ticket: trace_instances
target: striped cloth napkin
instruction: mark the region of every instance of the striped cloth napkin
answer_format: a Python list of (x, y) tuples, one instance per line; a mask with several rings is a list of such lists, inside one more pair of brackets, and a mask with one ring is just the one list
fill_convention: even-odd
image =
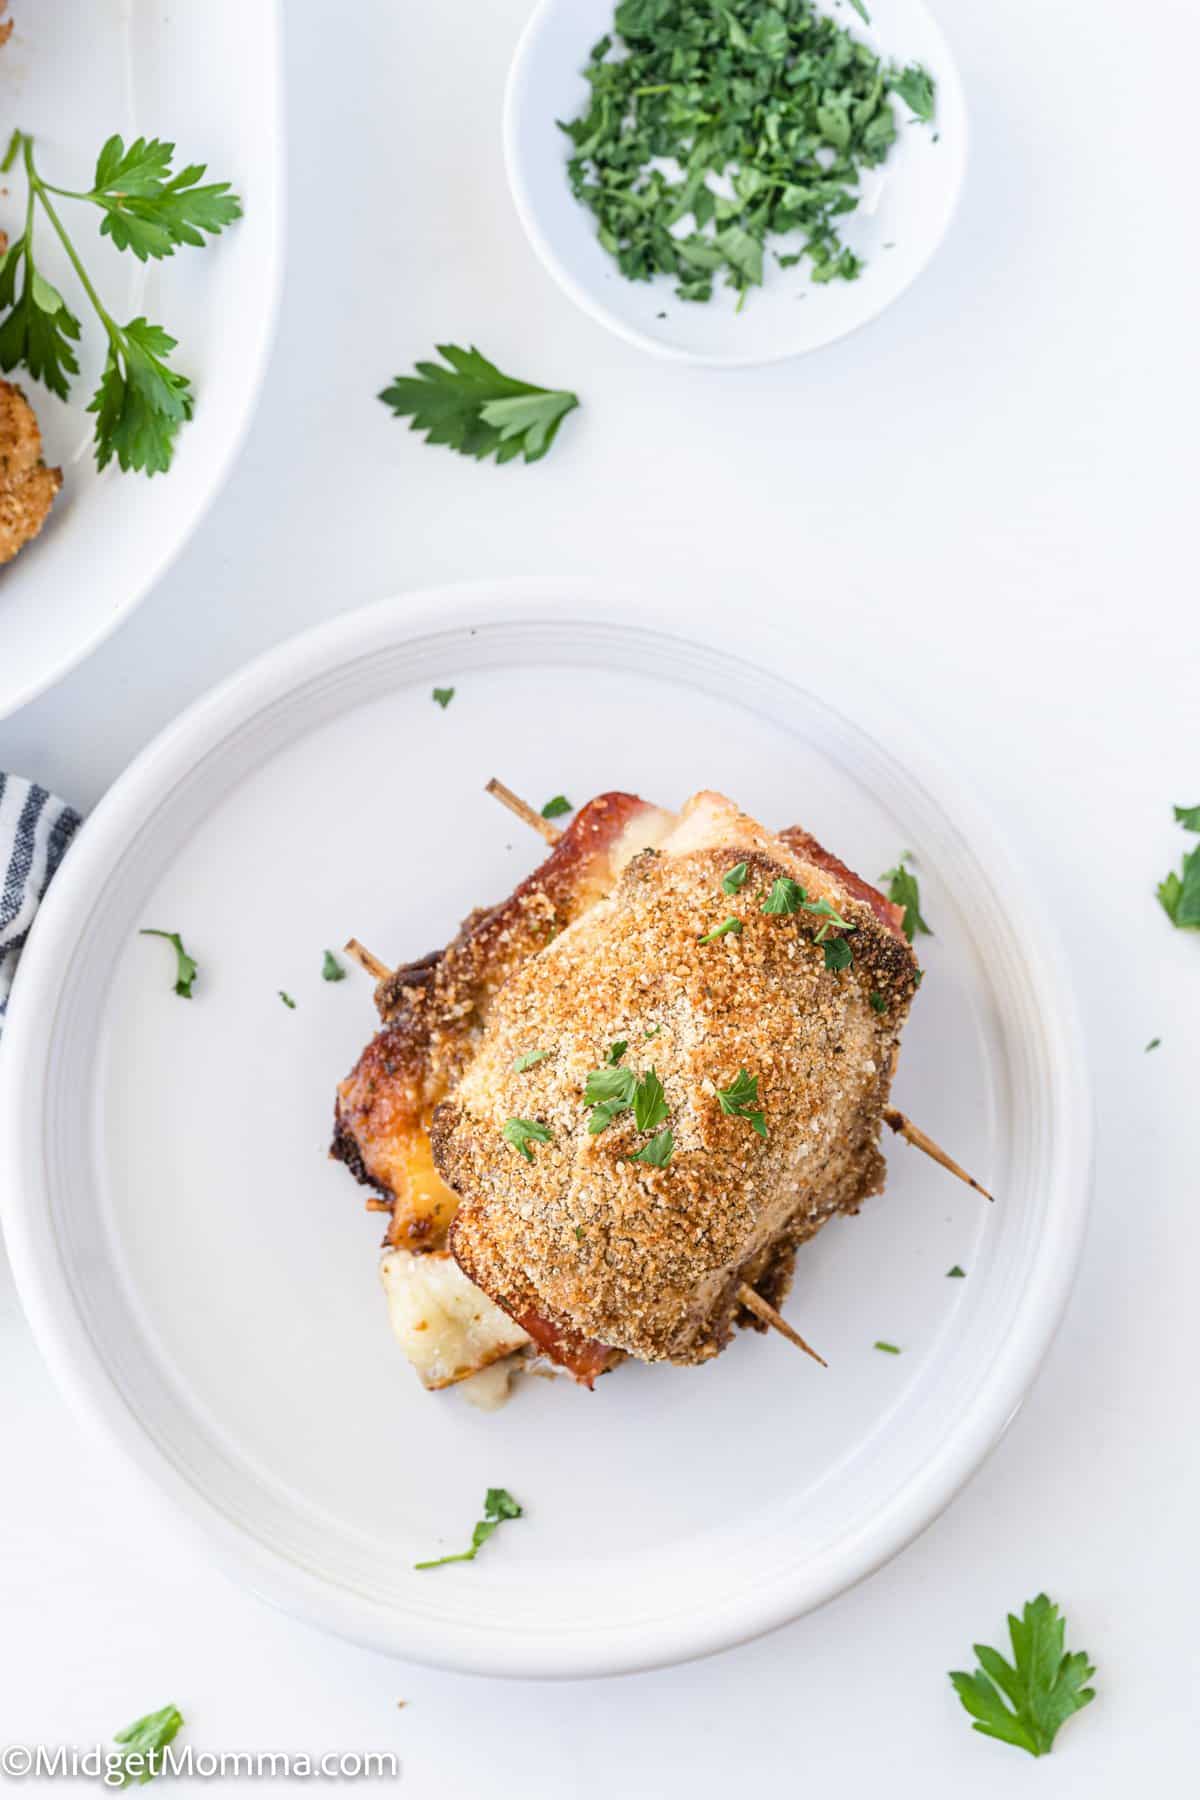
[(0, 771), (0, 1028), (2, 1032), (12, 982), (18, 961), (39, 903), (82, 819), (73, 809), (37, 785)]

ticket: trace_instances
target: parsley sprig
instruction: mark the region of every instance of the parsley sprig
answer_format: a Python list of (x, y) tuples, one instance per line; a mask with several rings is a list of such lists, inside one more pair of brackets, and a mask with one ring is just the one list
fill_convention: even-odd
[(996, 1649), (976, 1643), (973, 1647), (981, 1667), (972, 1673), (953, 1671), (949, 1677), (962, 1704), (974, 1721), (973, 1730), (1024, 1750), (1036, 1757), (1049, 1753), (1062, 1723), (1093, 1700), (1096, 1692), (1089, 1684), (1095, 1672), (1085, 1652), (1064, 1652), (1065, 1620), (1044, 1592), (1025, 1605), (1021, 1618), (1007, 1615), (1013, 1658), (1011, 1665)]
[(470, 1548), (465, 1551), (415, 1563), (414, 1568), (421, 1571), (453, 1563), (473, 1561), (481, 1548), (504, 1521), (523, 1517), (523, 1509), (505, 1488), (489, 1488), (486, 1493), (483, 1509), (485, 1517), (474, 1526)]
[(552, 1141), (552, 1132), (542, 1123), (517, 1117), (510, 1117), (502, 1127), (502, 1137), (516, 1149), (526, 1162), (533, 1163), (532, 1143), (546, 1143)]
[(468, 350), (449, 343), (436, 347), (444, 362), (418, 361), (415, 376), (398, 376), (378, 397), (399, 416), (411, 417), (410, 430), (425, 432), (428, 443), (443, 445), (479, 461), (493, 455), (498, 463), (507, 463), (522, 453), (527, 464), (540, 460), (551, 449), (563, 418), (580, 404), (575, 394), (564, 390), (550, 390), (507, 377), (474, 346)]
[(164, 939), (172, 945), (176, 958), (176, 976), (173, 991), (180, 997), (191, 998), (193, 986), (199, 971), (198, 963), (188, 954), (179, 933), (144, 927), (138, 934), (156, 936)]
[(27, 182), (25, 225), (0, 262), (0, 368), (7, 372), (21, 365), (64, 400), (80, 367), (74, 348), (81, 336), (80, 321), (38, 267), (36, 229), (43, 215), (61, 243), (82, 289), (107, 336), (107, 353), (100, 382), (87, 410), (95, 416), (94, 442), (97, 465), (102, 469), (115, 457), (121, 469), (155, 474), (170, 468), (179, 427), (193, 415), (193, 395), (189, 378), (169, 364), (177, 340), (142, 315), (120, 325), (107, 309), (60, 217), (55, 198), (92, 204), (103, 214), (99, 230), (120, 250), (129, 250), (142, 261), (166, 259), (182, 245), (201, 246), (242, 215), (240, 202), (227, 182), (199, 185), (206, 166), (192, 163), (172, 176), (173, 143), (139, 138), (127, 147), (119, 135), (109, 138), (99, 153), (90, 190), (71, 190), (46, 182), (35, 165), (33, 137), (18, 129), (13, 132), (0, 172), (8, 172), (21, 157)]

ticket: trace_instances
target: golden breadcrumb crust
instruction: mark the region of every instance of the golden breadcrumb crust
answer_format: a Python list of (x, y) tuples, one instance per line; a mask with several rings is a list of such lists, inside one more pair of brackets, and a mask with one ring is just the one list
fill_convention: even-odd
[(42, 461), (42, 440), (37, 420), (21, 389), (12, 383), (0, 380), (0, 565), (11, 560), (40, 530), (62, 485), (62, 473), (60, 468), (47, 468)]
[[(491, 1003), (486, 1026), (454, 1090), (433, 1116), (432, 1140), (437, 1168), (461, 1197), (450, 1247), (471, 1278), (517, 1319), (535, 1312), (565, 1330), (644, 1359), (696, 1363), (715, 1355), (730, 1337), (742, 1279), (777, 1298), (787, 1285), (796, 1244), (882, 1187), (886, 1167), (876, 1146), (896, 1049), (915, 986), (916, 962), (881, 898), (821, 852), (818, 861), (740, 816), (740, 842), (635, 857), (612, 893), (510, 975)], [(676, 1148), (663, 1169), (631, 1160), (648, 1136), (625, 1111), (599, 1135), (589, 1134), (585, 1082), (619, 1039), (629, 1043), (622, 1064), (640, 1074), (653, 1066), (664, 1088)], [(852, 923), (853, 967), (837, 974), (826, 968), (819, 915), (766, 915), (761, 904), (779, 876), (790, 876)], [(746, 1118), (725, 1115), (717, 1096), (744, 1068), (755, 1077), (768, 1135), (761, 1139)], [(501, 1134), (509, 1117), (537, 1121), (552, 1133), (527, 1163)], [(721, 878), (739, 857), (749, 865), (746, 884), (731, 897), (721, 893)], [(704, 945), (698, 940), (732, 914), (744, 928)], [(549, 1058), (518, 1074), (514, 1061), (533, 1048), (550, 1050)]]

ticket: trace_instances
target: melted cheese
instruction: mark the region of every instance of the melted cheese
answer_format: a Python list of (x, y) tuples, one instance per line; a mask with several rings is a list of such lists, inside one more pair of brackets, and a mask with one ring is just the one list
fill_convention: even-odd
[(398, 1249), (385, 1255), (379, 1267), (394, 1335), (426, 1387), (434, 1390), (465, 1380), (527, 1346), (531, 1342), (525, 1332), (472, 1283), (447, 1251), (418, 1254)]

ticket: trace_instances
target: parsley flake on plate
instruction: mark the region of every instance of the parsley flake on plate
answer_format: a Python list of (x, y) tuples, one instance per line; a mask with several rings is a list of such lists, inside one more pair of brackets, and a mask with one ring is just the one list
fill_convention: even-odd
[(330, 950), (325, 950), (322, 965), (322, 979), (328, 982), (339, 982), (346, 978), (347, 971)]
[(424, 432), (429, 443), (443, 445), (479, 461), (494, 455), (497, 463), (507, 463), (522, 453), (527, 464), (541, 460), (552, 446), (563, 418), (580, 404), (576, 395), (564, 390), (549, 390), (505, 376), (474, 347), (468, 350), (451, 344), (436, 347), (444, 363), (417, 362), (414, 376), (399, 376), (378, 396), (398, 416), (411, 417), (410, 430)]
[(509, 1143), (531, 1164), (534, 1160), (531, 1143), (544, 1143), (552, 1141), (552, 1134), (546, 1126), (537, 1121), (532, 1121), (510, 1116), (502, 1128), (502, 1136)]
[(176, 956), (176, 978), (174, 984), (174, 991), (179, 997), (191, 998), (193, 985), (198, 973), (198, 965), (185, 949), (179, 933), (144, 927), (139, 934), (156, 936), (164, 939), (172, 945)]
[(123, 1748), (118, 1766), (112, 1769), (112, 1777), (105, 1775), (109, 1785), (124, 1787), (134, 1782), (143, 1785), (160, 1774), (163, 1767), (163, 1751), (174, 1739), (185, 1722), (177, 1707), (168, 1705), (135, 1721), (114, 1735), (114, 1741)]
[(917, 933), (934, 935), (921, 914), (918, 878), (906, 865), (907, 853), (903, 853), (895, 868), (884, 873), (879, 879), (888, 884), (887, 896), (890, 901), (903, 909), (904, 915), (902, 928), (910, 944)]
[(455, 696), (456, 688), (452, 687), (437, 687), (433, 688), (431, 697), (438, 706), (444, 711)]
[(722, 1112), (727, 1115), (746, 1119), (758, 1135), (765, 1139), (768, 1135), (763, 1113), (758, 1107), (758, 1077), (750, 1075), (743, 1066), (727, 1088), (716, 1088), (716, 1094)]
[(289, 1010), (296, 1010), (296, 1001), (290, 994), (283, 990), (278, 990), (278, 996), (283, 1003)]
[(1095, 1672), (1086, 1652), (1064, 1652), (1065, 1620), (1044, 1592), (1025, 1605), (1021, 1618), (1008, 1614), (1008, 1625), (1013, 1655), (1011, 1665), (996, 1649), (976, 1643), (973, 1647), (980, 1666), (972, 1673), (953, 1671), (949, 1677), (962, 1704), (974, 1721), (972, 1729), (1039, 1757), (1049, 1752), (1063, 1723), (1093, 1700), (1096, 1692), (1089, 1684)]
[(481, 1548), (490, 1538), (502, 1522), (522, 1517), (523, 1509), (505, 1488), (489, 1488), (486, 1493), (483, 1509), (485, 1517), (474, 1526), (470, 1548), (465, 1551), (415, 1563), (414, 1568), (421, 1571), (452, 1563), (473, 1561)]
[(547, 801), (540, 811), (543, 819), (550, 820), (564, 816), (573, 810), (572, 804), (566, 796), (559, 794)]
[(872, 1347), (877, 1351), (896, 1356), (901, 1354), (901, 1348), (889, 1342), (881, 1340), (877, 1340)]
[(956, 1264), (947, 1271), (947, 1278), (965, 1278), (966, 1271), (960, 1266)]

